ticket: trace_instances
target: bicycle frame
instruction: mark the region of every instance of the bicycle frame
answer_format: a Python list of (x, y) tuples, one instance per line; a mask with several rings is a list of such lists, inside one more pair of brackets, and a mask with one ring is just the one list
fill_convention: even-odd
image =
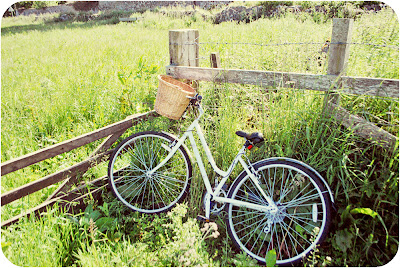
[[(200, 104), (197, 105), (199, 116), (195, 119), (182, 136), (176, 142), (172, 147), (163, 147), (169, 151), (169, 152), (165, 159), (158, 165), (150, 171), (149, 171), (147, 175), (151, 176), (154, 172), (167, 163), (171, 157), (175, 154), (179, 147), (184, 143), (187, 138), (189, 138), (198, 166), (206, 188), (207, 193), (206, 198), (212, 199), (217, 202), (224, 203), (230, 203), (238, 206), (242, 206), (257, 210), (264, 212), (268, 212), (272, 213), (277, 212), (278, 208), (270, 197), (266, 195), (264, 191), (261, 187), (258, 178), (254, 175), (255, 172), (252, 166), (248, 166), (244, 159), (242, 157), (245, 153), (246, 147), (244, 146), (240, 149), (227, 171), (224, 171), (218, 168), (212, 155), (201, 129), (199, 124), (199, 120), (204, 113), (204, 112)], [(268, 203), (268, 205), (259, 205), (219, 196), (221, 189), (239, 161), (242, 166)], [(213, 190), (206, 172), (203, 161), (200, 154), (195, 140), (193, 134), (194, 129), (195, 130), (199, 138), (204, 151), (208, 160), (215, 172), (223, 178), (216, 187), (214, 191)], [(206, 216), (208, 219), (209, 211), (209, 201), (206, 204)]]

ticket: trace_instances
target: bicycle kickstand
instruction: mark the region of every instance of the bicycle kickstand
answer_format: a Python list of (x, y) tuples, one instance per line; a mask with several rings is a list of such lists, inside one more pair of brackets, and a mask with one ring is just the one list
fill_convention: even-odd
[(212, 198), (211, 194), (207, 193), (206, 192), (205, 201), (205, 216), (199, 215), (198, 215), (196, 219), (200, 221), (206, 222), (210, 222), (210, 210), (211, 198)]

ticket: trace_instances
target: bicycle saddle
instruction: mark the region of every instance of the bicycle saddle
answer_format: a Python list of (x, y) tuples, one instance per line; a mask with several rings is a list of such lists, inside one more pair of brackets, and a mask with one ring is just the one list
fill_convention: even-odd
[(242, 131), (236, 131), (236, 135), (240, 136), (245, 138), (255, 145), (255, 144), (260, 143), (264, 141), (263, 134), (259, 132), (255, 132), (251, 133), (250, 134)]

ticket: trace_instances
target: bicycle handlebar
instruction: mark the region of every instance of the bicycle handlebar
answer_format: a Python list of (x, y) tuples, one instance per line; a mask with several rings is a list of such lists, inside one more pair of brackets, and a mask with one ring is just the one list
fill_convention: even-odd
[(187, 97), (190, 98), (190, 102), (191, 104), (197, 106), (195, 105), (199, 105), (203, 97), (201, 95), (197, 94), (193, 97)]

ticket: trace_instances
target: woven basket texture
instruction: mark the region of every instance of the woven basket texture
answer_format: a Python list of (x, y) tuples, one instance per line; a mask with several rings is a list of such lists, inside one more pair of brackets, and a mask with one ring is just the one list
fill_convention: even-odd
[(159, 83), (155, 104), (155, 109), (157, 113), (171, 119), (178, 120), (183, 114), (190, 101), (189, 97), (195, 96), (196, 92), (190, 85), (184, 83), (177, 80), (170, 76), (166, 75), (158, 75)]

